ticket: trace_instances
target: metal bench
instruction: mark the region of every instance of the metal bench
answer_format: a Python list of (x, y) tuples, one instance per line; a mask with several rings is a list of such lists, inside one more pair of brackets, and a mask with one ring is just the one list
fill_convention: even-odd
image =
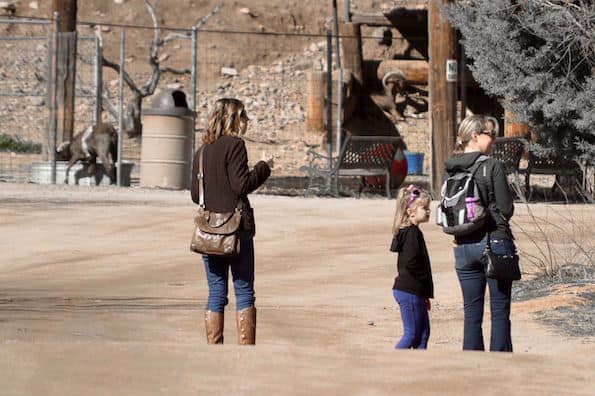
[(532, 195), (530, 180), (531, 175), (555, 175), (555, 182), (551, 189), (552, 194), (557, 187), (559, 189), (566, 198), (569, 193), (577, 193), (583, 197), (587, 196), (584, 191), (583, 172), (580, 166), (574, 159), (578, 153), (570, 151), (558, 151), (552, 156), (539, 156), (529, 150), (529, 158), (527, 167), (525, 171), (525, 187), (529, 200)]
[(338, 186), (340, 177), (362, 177), (359, 194), (365, 185), (365, 177), (372, 176), (384, 176), (385, 191), (387, 198), (391, 198), (390, 185), (390, 169), (395, 153), (402, 141), (401, 137), (387, 136), (354, 136), (347, 133), (337, 157), (331, 157), (319, 153), (311, 149), (307, 153), (310, 158), (307, 166), (303, 166), (299, 169), (308, 174), (308, 185), (303, 195), (307, 196), (315, 187), (317, 178), (324, 182), (318, 186), (319, 194), (327, 193), (337, 197), (339, 190)]
[(525, 196), (521, 188), (520, 178), (520, 174), (525, 171), (519, 169), (522, 156), (526, 149), (527, 143), (525, 139), (512, 137), (500, 137), (496, 139), (492, 153), (492, 157), (499, 160), (503, 163), (505, 172), (507, 177), (511, 175), (513, 176), (512, 182), (509, 184), (515, 193), (520, 199), (524, 200)]
[[(526, 139), (515, 137), (497, 138), (491, 155), (502, 162), (507, 176), (513, 175), (511, 186), (519, 198), (523, 200), (532, 198), (532, 190), (530, 182), (531, 175), (552, 175), (557, 178), (552, 188), (552, 193), (557, 187), (566, 197), (569, 192), (576, 193), (591, 202), (590, 196), (586, 191), (585, 181), (583, 177), (583, 171), (578, 163), (573, 159), (576, 153), (571, 151), (556, 151), (553, 155), (541, 157), (529, 150), (529, 144)], [(521, 157), (528, 152), (528, 163), (526, 169), (519, 169)], [(520, 174), (525, 174), (524, 193), (521, 188)]]

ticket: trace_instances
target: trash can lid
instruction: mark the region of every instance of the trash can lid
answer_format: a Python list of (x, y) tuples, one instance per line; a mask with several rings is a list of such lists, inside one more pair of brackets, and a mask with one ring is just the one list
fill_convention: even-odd
[(168, 89), (161, 89), (157, 94), (154, 95), (149, 108), (143, 110), (143, 115), (160, 115), (167, 116), (190, 117), (194, 117), (195, 112), (188, 108), (186, 97), (186, 95), (183, 91), (176, 89)]

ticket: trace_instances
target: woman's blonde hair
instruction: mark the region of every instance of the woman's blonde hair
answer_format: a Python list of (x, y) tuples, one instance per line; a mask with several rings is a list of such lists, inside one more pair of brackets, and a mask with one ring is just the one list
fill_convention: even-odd
[(480, 115), (469, 115), (459, 125), (455, 147), (455, 153), (462, 153), (469, 142), (471, 141), (473, 132), (479, 133), (486, 130), (489, 126), (491, 124), (494, 136), (497, 136), (499, 128), (498, 122), (496, 118), (490, 116)]
[(221, 137), (226, 135), (237, 136), (240, 134), (242, 128), (241, 124), (242, 114), (244, 110), (244, 105), (240, 100), (232, 98), (223, 98), (216, 101), (214, 108), (209, 117), (206, 133), (203, 139), (203, 144), (211, 144)]
[(416, 186), (412, 185), (399, 189), (396, 199), (396, 208), (392, 232), (395, 234), (401, 229), (409, 226), (412, 224), (407, 210), (408, 208), (415, 209), (420, 205), (424, 205), (430, 202), (431, 198), (428, 192)]

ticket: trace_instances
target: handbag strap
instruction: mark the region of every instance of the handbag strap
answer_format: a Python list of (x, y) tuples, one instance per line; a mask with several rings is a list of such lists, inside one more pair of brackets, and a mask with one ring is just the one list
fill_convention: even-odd
[(485, 250), (486, 251), (491, 251), (491, 236), (489, 232), (485, 234), (487, 235), (486, 243)]
[(199, 170), (197, 176), (198, 180), (199, 198), (199, 207), (203, 208), (203, 210), (205, 206), (204, 199), (204, 186), (203, 157), (204, 149), (204, 145), (200, 148), (199, 155)]

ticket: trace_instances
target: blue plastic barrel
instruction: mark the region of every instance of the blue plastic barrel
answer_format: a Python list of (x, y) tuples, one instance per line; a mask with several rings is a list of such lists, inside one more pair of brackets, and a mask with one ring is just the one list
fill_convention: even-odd
[(408, 166), (408, 175), (418, 175), (423, 173), (424, 152), (415, 152), (403, 151), (406, 158)]

